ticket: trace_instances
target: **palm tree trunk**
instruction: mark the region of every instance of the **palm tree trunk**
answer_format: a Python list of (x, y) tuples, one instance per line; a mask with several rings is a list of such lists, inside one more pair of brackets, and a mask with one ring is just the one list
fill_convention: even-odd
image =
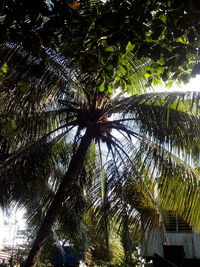
[(92, 134), (90, 129), (87, 130), (81, 141), (79, 146), (75, 154), (73, 155), (66, 173), (63, 177), (59, 187), (47, 212), (41, 225), (35, 240), (34, 241), (28, 257), (24, 267), (33, 267), (35, 264), (40, 254), (44, 244), (49, 235), (51, 231), (51, 228), (56, 218), (59, 213), (63, 203), (63, 200), (66, 196), (66, 191), (72, 182), (77, 180), (83, 166), (87, 151), (92, 141)]

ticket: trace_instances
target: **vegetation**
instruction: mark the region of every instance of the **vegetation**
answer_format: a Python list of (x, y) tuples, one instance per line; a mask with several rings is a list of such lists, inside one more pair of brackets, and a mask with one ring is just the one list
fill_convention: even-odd
[[(158, 84), (162, 79), (170, 87), (172, 80), (176, 80), (187, 82), (190, 76), (199, 73), (199, 42), (200, 26), (199, 21), (200, 5), (194, 0), (185, 1), (171, 0), (160, 1), (156, 0), (151, 1), (147, 0), (141, 2), (140, 0), (130, 1), (124, 0), (120, 1), (116, 0), (103, 1), (89, 0), (74, 1), (70, 0), (56, 0), (36, 1), (31, 5), (22, 0), (15, 1), (10, 0), (0, 3), (0, 22), (1, 42), (7, 41), (22, 44), (25, 49), (31, 50), (34, 54), (45, 58), (41, 50), (41, 45), (59, 50), (69, 59), (81, 66), (83, 70), (93, 78), (104, 91), (111, 91), (114, 85), (126, 89), (131, 92), (133, 87), (132, 74), (137, 71), (138, 61), (145, 58), (144, 64), (149, 64), (145, 75), (148, 79), (147, 84)], [(127, 64), (127, 58), (125, 52), (129, 43), (128, 57), (132, 57), (131, 63)]]
[[(198, 225), (199, 212), (198, 181), (199, 138), (199, 92), (186, 92), (156, 93), (151, 86), (164, 82), (168, 87), (175, 81), (187, 82), (192, 75), (197, 75), (199, 68), (199, 5), (194, 1), (136, 1), (125, 1), (111, 0), (106, 2), (83, 0), (79, 2), (63, 1), (37, 1), (33, 4), (21, 0), (15, 1), (9, 0), (0, 4), (0, 31), (2, 35), (2, 43), (0, 47), (0, 62), (1, 66), (0, 79), (1, 84), (0, 95), (0, 182), (0, 203), (4, 207), (14, 201), (26, 207), (32, 224), (38, 226), (38, 232), (26, 263), (27, 267), (34, 266), (40, 253), (52, 230), (58, 227), (67, 238), (87, 247), (85, 215), (91, 212), (97, 234), (103, 241), (105, 247), (109, 248), (109, 231), (118, 225), (125, 256), (125, 263), (130, 261), (130, 233), (133, 227), (139, 227), (143, 217), (143, 226), (156, 223), (161, 212), (154, 195), (155, 186), (158, 186), (159, 201), (165, 207), (170, 199), (170, 208), (179, 212), (191, 223)], [(126, 91), (129, 95), (118, 92), (116, 88)], [(186, 206), (189, 200), (190, 206)]]

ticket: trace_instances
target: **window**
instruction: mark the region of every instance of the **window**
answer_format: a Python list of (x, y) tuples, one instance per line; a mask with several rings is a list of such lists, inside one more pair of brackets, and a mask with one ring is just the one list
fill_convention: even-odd
[(165, 225), (167, 233), (168, 232), (178, 232), (176, 233), (190, 232), (191, 234), (192, 230), (192, 227), (185, 221), (179, 216), (174, 213), (175, 212), (169, 211), (168, 216), (168, 221)]

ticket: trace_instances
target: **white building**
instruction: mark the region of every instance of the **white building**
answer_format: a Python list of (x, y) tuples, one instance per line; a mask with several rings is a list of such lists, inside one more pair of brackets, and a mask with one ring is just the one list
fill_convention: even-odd
[[(153, 229), (149, 232), (145, 232), (144, 240), (144, 244), (142, 250), (142, 256), (153, 263), (147, 264), (145, 266), (162, 267), (199, 267), (200, 265), (200, 234), (193, 231), (191, 226), (178, 216), (173, 214), (169, 212), (169, 219), (167, 224), (165, 226), (166, 232), (164, 235), (163, 229), (158, 227)], [(166, 243), (166, 237), (168, 242)]]
[(9, 263), (9, 259), (11, 258), (11, 254), (8, 252), (0, 251), (0, 263), (10, 264)]

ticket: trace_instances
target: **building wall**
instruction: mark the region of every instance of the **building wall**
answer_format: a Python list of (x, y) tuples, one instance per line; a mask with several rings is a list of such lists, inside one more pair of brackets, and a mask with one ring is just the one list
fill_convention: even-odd
[[(169, 245), (182, 245), (184, 246), (185, 258), (193, 258), (200, 259), (200, 234), (198, 233), (167, 233), (167, 236), (169, 241)], [(154, 228), (156, 229), (152, 229), (150, 233), (146, 233), (145, 236), (144, 240), (144, 244), (141, 251), (141, 255), (144, 257), (153, 257), (155, 252), (156, 253), (163, 257), (164, 255), (163, 247), (164, 243), (164, 238), (162, 233), (160, 229), (158, 228)]]
[(164, 240), (163, 235), (159, 228), (153, 228), (151, 231), (145, 232), (144, 237), (143, 244), (141, 250), (141, 256), (144, 257), (153, 257), (154, 255), (154, 253), (156, 253), (162, 256), (164, 255), (163, 244), (164, 244)]
[(184, 246), (185, 258), (195, 258), (200, 259), (200, 234), (198, 233), (168, 233), (168, 237), (171, 244), (174, 245), (182, 245)]
[(9, 260), (11, 256), (11, 254), (7, 252), (0, 251), (0, 263), (4, 263), (2, 262), (7, 263), (9, 263)]

